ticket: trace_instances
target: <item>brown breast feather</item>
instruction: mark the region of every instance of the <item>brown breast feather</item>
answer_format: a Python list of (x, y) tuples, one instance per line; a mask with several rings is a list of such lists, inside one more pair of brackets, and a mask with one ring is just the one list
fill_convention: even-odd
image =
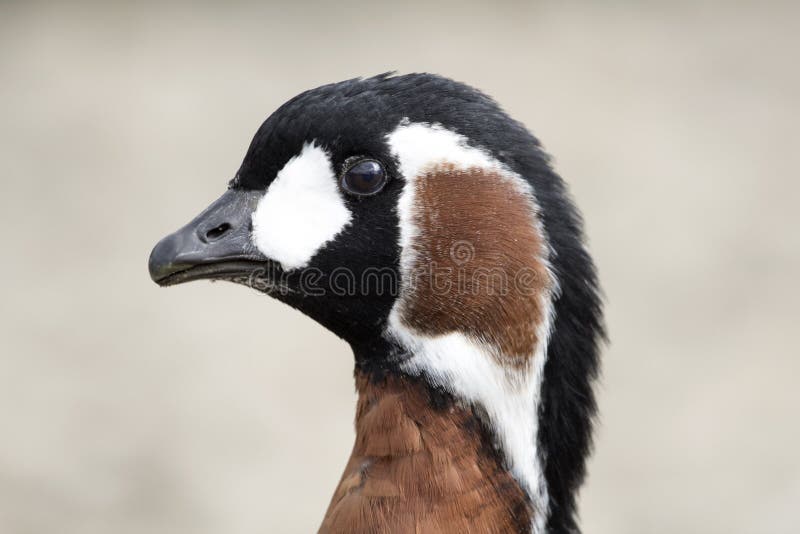
[(452, 403), (434, 408), (428, 387), (418, 381), (398, 376), (390, 376), (380, 381), (370, 381), (366, 376), (356, 375), (356, 381), (359, 394), (356, 419), (356, 439), (352, 454), (330, 504), (321, 528), (320, 533), (505, 533), (530, 532), (531, 508), (523, 491), (482, 437), (482, 428), (471, 410)]

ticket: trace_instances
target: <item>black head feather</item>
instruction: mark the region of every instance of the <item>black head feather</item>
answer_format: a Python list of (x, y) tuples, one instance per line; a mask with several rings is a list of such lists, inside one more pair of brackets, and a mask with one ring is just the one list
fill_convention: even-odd
[[(542, 386), (538, 436), (550, 501), (549, 534), (580, 532), (576, 522), (576, 491), (584, 478), (585, 460), (591, 448), (591, 430), (596, 407), (592, 386), (599, 370), (599, 345), (604, 338), (601, 303), (595, 267), (585, 247), (581, 218), (573, 204), (563, 181), (553, 170), (537, 139), (521, 124), (508, 116), (491, 98), (469, 86), (432, 74), (381, 75), (370, 78), (349, 80), (308, 90), (282, 105), (260, 126), (230, 187), (235, 190), (265, 190), (283, 166), (312, 140), (324, 146), (338, 175), (350, 157), (367, 156), (383, 162), (389, 175), (396, 175), (398, 164), (389, 152), (385, 137), (403, 121), (438, 124), (465, 137), (472, 146), (480, 147), (532, 185), (540, 210), (539, 217), (551, 251), (550, 265), (559, 287), (554, 299), (554, 318)], [(324, 276), (343, 264), (357, 274), (377, 263), (398, 277), (399, 254), (396, 203), (401, 190), (401, 180), (390, 181), (382, 194), (365, 201), (348, 198), (354, 221), (337, 239), (337, 246), (321, 250), (313, 262)], [(296, 292), (274, 295), (310, 315), (352, 344), (360, 366), (382, 373), (391, 372), (392, 363), (381, 357), (392, 350), (381, 335), (396, 294), (363, 292), (346, 296), (329, 295), (324, 299), (313, 299)], [(289, 286), (299, 283), (289, 278)]]

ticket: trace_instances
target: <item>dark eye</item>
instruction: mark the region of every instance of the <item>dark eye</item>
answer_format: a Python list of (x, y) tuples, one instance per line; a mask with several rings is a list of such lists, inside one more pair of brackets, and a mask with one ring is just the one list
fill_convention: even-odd
[(383, 166), (378, 161), (372, 160), (362, 160), (346, 168), (341, 179), (341, 185), (344, 190), (351, 194), (359, 196), (367, 196), (376, 194), (383, 188), (387, 180)]

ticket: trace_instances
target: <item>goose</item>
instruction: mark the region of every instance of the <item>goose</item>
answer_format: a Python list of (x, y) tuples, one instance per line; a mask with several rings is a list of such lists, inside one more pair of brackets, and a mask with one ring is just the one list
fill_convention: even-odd
[(354, 447), (319, 529), (321, 533), (422, 532), (465, 533), (579, 533), (576, 497), (584, 477), (596, 407), (593, 390), (604, 333), (601, 299), (596, 270), (586, 247), (581, 216), (537, 139), (487, 95), (467, 85), (435, 74), (384, 74), (329, 84), (301, 93), (278, 108), (261, 124), (225, 193), (185, 226), (158, 242), (149, 256), (149, 276), (162, 287), (203, 279), (245, 284), (302, 311), (351, 345), (357, 398)]

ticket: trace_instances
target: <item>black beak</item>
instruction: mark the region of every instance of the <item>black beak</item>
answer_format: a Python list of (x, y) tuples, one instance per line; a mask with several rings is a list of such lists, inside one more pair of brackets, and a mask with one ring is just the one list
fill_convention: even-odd
[(158, 284), (164, 286), (200, 279), (229, 279), (251, 272), (268, 261), (250, 242), (251, 224), (251, 215), (263, 193), (259, 191), (229, 190), (187, 225), (159, 241), (151, 252), (148, 265), (151, 278)]

